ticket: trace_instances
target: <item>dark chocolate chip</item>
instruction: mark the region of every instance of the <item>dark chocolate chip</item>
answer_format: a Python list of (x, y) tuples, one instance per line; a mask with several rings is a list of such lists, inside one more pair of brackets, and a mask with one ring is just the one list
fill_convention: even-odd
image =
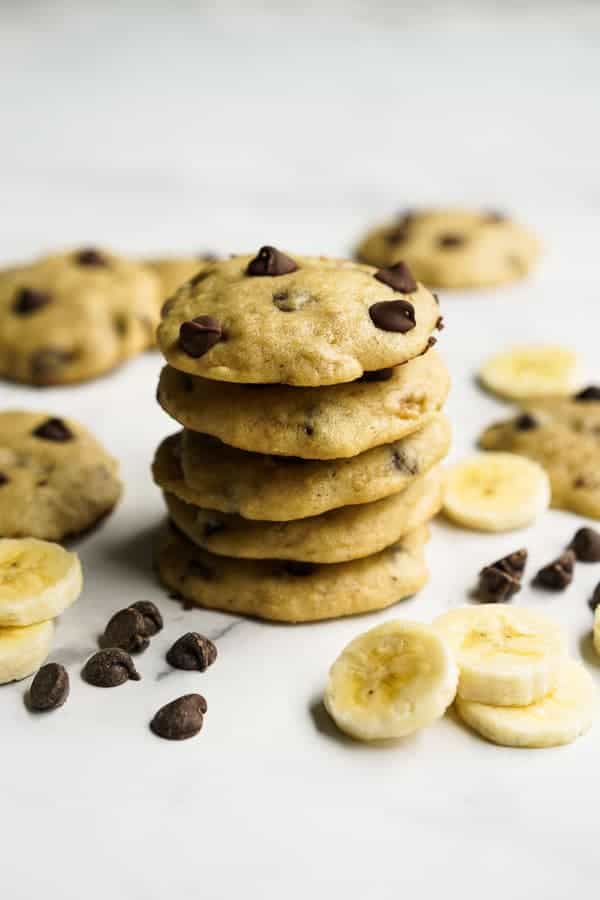
[(3, 486), (7, 484), (10, 480), (7, 475), (3, 472), (0, 471), (0, 486)]
[(583, 527), (576, 532), (569, 546), (573, 551), (577, 560), (585, 562), (596, 562), (600, 561), (600, 533), (594, 529), (589, 527)]
[(78, 265), (85, 266), (108, 266), (108, 261), (96, 248), (90, 247), (79, 250), (75, 255), (75, 261)]
[(179, 345), (184, 352), (191, 357), (196, 358), (201, 357), (217, 343), (221, 340), (223, 333), (221, 324), (211, 316), (200, 316), (181, 324), (179, 334)]
[(455, 233), (446, 233), (439, 236), (437, 240), (437, 243), (440, 248), (447, 249), (451, 249), (463, 246), (466, 242), (466, 238), (462, 235)]
[(36, 711), (47, 711), (56, 709), (65, 703), (69, 695), (70, 685), (68, 673), (64, 667), (57, 663), (50, 663), (43, 666), (36, 674), (31, 684), (27, 700), (29, 708)]
[(196, 694), (187, 694), (163, 706), (155, 715), (150, 724), (150, 728), (157, 736), (169, 740), (183, 740), (194, 736), (199, 733), (203, 725), (203, 717), (207, 710), (207, 703), (203, 696)]
[(445, 325), (444, 324), (444, 320), (442, 316), (439, 316), (436, 322), (436, 329), (440, 331), (444, 329)]
[(314, 426), (308, 423), (303, 426), (303, 430), (306, 435), (310, 437), (314, 435)]
[(579, 402), (600, 401), (600, 387), (598, 386), (591, 385), (576, 393), (573, 399)]
[(404, 300), (396, 300), (394, 301), (384, 301), (378, 302), (372, 305), (369, 310), (370, 317), (374, 325), (379, 329), (392, 332), (406, 333), (414, 328), (416, 324), (414, 305)]
[(514, 426), (517, 431), (527, 431), (532, 430), (538, 427), (538, 422), (530, 413), (523, 413), (514, 420)]
[(409, 268), (404, 262), (401, 261), (389, 267), (379, 269), (374, 275), (375, 279), (397, 291), (403, 293), (411, 293), (417, 290), (418, 286)]
[(199, 633), (189, 632), (180, 637), (171, 647), (167, 653), (166, 658), (170, 665), (178, 669), (204, 671), (217, 659), (217, 649), (213, 642)]
[(313, 563), (298, 561), (286, 561), (283, 566), (284, 571), (288, 574), (294, 576), (303, 577), (312, 575), (317, 570), (317, 565)]
[(586, 478), (579, 476), (573, 480), (572, 484), (575, 489), (580, 489), (586, 487), (587, 483)]
[(152, 601), (137, 601), (130, 606), (139, 612), (143, 616), (144, 622), (144, 634), (148, 637), (152, 637), (163, 629), (163, 618), (157, 606)]
[(76, 355), (72, 352), (57, 348), (50, 348), (50, 347), (38, 351), (33, 354), (30, 359), (32, 378), (36, 381), (45, 381), (55, 377), (57, 370), (74, 361)]
[(517, 579), (521, 578), (524, 572), (528, 556), (528, 552), (524, 547), (492, 563), (491, 567), (499, 569)]
[(35, 428), (32, 433), (35, 437), (46, 440), (56, 442), (66, 442), (73, 439), (74, 435), (62, 419), (58, 418), (50, 418)]
[(149, 640), (145, 633), (145, 623), (143, 615), (137, 610), (133, 608), (126, 608), (115, 613), (109, 621), (101, 640), (101, 646), (109, 648), (119, 648), (130, 653), (143, 652), (149, 645)]
[(589, 601), (589, 607), (594, 613), (596, 609), (600, 604), (600, 582), (594, 590), (593, 594)]
[(546, 566), (540, 569), (534, 580), (534, 584), (552, 590), (563, 590), (572, 582), (575, 562), (575, 553), (571, 550), (566, 550), (556, 559)]
[(490, 603), (505, 602), (509, 601), (521, 588), (520, 580), (505, 571), (492, 565), (481, 570), (479, 577), (479, 583), (477, 591), (478, 599), (482, 602)]
[(250, 261), (247, 268), (247, 275), (252, 276), (268, 276), (272, 277), (285, 275), (297, 271), (298, 267), (295, 261), (275, 248), (267, 245), (262, 247), (255, 258)]
[(394, 368), (385, 368), (382, 369), (364, 372), (362, 376), (356, 381), (360, 382), (384, 382), (390, 380), (394, 374)]
[(12, 309), (15, 314), (23, 316), (33, 313), (46, 306), (51, 300), (51, 295), (46, 292), (24, 287), (19, 290), (14, 301)]
[(87, 661), (82, 671), (82, 677), (90, 684), (101, 687), (111, 687), (118, 686), (129, 680), (140, 680), (140, 677), (129, 654), (120, 648), (107, 648), (96, 653)]

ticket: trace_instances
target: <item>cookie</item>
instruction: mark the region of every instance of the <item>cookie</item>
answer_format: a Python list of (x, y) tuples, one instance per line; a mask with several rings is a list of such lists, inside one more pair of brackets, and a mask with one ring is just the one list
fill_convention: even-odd
[(161, 296), (158, 279), (148, 268), (102, 250), (88, 248), (42, 258), (30, 264), (0, 272), (0, 376), (32, 385), (57, 385), (85, 381), (112, 370), (128, 358), (152, 346), (160, 315)]
[(169, 366), (163, 368), (158, 389), (158, 401), (168, 414), (190, 430), (211, 435), (234, 447), (258, 453), (283, 455), (322, 460), (355, 456), (373, 447), (396, 441), (426, 425), (442, 407), (449, 391), (449, 376), (440, 358), (433, 350), (392, 370), (378, 373), (379, 380), (360, 380), (347, 384), (324, 387), (318, 390), (298, 388), (282, 385), (238, 385), (213, 382), (183, 373)]
[(267, 246), (256, 257), (240, 256), (214, 263), (184, 285), (165, 307), (158, 333), (158, 345), (172, 368), (207, 379), (243, 383), (272, 383), (311, 387), (354, 381), (366, 371), (399, 365), (424, 351), (439, 319), (439, 308), (433, 294), (416, 283), (405, 266), (398, 270), (380, 270), (346, 261), (321, 258), (289, 257)]
[(552, 506), (570, 510), (583, 516), (600, 519), (600, 400), (584, 400), (556, 398), (532, 401), (517, 417), (490, 426), (482, 434), (479, 441), (481, 448), (506, 450), (526, 456), (542, 465), (550, 478), (552, 495)]
[(118, 476), (118, 464), (86, 429), (71, 419), (57, 419), (45, 413), (12, 411), (0, 413), (0, 537), (30, 537), (58, 541), (87, 531), (109, 513), (120, 498), (122, 488)]
[(191, 504), (253, 520), (287, 521), (321, 514), (331, 509), (376, 501), (405, 489), (420, 475), (426, 473), (448, 453), (451, 434), (449, 420), (442, 414), (437, 414), (422, 429), (394, 443), (371, 449), (355, 457), (326, 461), (313, 461), (248, 453), (232, 448), (209, 436), (184, 431), (165, 439), (158, 449), (153, 466), (154, 479), (159, 486)]
[(180, 597), (200, 606), (282, 622), (304, 622), (335, 618), (385, 608), (417, 592), (426, 583), (428, 574), (424, 558), (424, 546), (428, 538), (428, 529), (424, 526), (402, 538), (401, 542), (374, 555), (349, 562), (325, 565), (286, 561), (239, 560), (213, 555), (197, 547), (172, 527), (165, 534), (158, 548), (157, 559), (158, 572), (163, 583)]
[(410, 211), (400, 216), (396, 221), (375, 229), (367, 235), (357, 249), (357, 257), (364, 262), (376, 266), (388, 267), (402, 260), (409, 266), (415, 277), (430, 287), (451, 288), (473, 288), (499, 285), (525, 277), (539, 256), (540, 248), (537, 238), (523, 227), (504, 215), (491, 211), (434, 210)]
[(149, 260), (145, 263), (159, 279), (162, 299), (164, 302), (174, 295), (178, 288), (194, 276), (205, 270), (213, 258), (209, 256), (200, 256), (194, 257), (163, 257)]
[(197, 545), (214, 554), (246, 559), (278, 559), (322, 563), (340, 563), (372, 555), (397, 542), (406, 534), (414, 530), (436, 515), (441, 506), (441, 475), (437, 468), (415, 481), (404, 491), (372, 503), (335, 509), (324, 514), (288, 522), (260, 522), (197, 507), (183, 501), (173, 494), (164, 493), (170, 517), (177, 527)]

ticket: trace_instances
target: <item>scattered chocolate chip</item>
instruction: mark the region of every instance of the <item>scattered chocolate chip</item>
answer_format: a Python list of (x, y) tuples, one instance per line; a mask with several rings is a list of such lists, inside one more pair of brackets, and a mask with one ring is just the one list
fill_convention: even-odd
[(152, 601), (137, 601), (130, 606), (143, 616), (144, 622), (144, 634), (148, 637), (152, 637), (163, 629), (163, 618), (157, 606)]
[(600, 387), (598, 386), (591, 385), (579, 391), (574, 397), (574, 400), (578, 402), (600, 401)]
[(25, 287), (19, 290), (14, 301), (12, 309), (15, 314), (20, 315), (28, 315), (39, 310), (45, 306), (50, 302), (51, 298), (50, 293)]
[(596, 562), (600, 561), (600, 533), (594, 529), (587, 527), (583, 527), (576, 532), (569, 546), (573, 551), (577, 560), (584, 562)]
[(525, 431), (532, 430), (538, 427), (538, 422), (533, 416), (528, 413), (523, 413), (515, 419), (514, 424), (515, 429), (519, 431)]
[(546, 566), (540, 569), (534, 580), (534, 584), (552, 590), (564, 590), (571, 582), (573, 578), (575, 559), (575, 553), (571, 550), (566, 550), (556, 559)]
[(396, 291), (403, 293), (411, 293), (417, 290), (418, 286), (409, 268), (404, 262), (400, 261), (392, 266), (380, 269), (372, 277)]
[(267, 245), (262, 247), (255, 258), (250, 261), (247, 268), (247, 275), (252, 276), (266, 276), (273, 277), (285, 275), (297, 271), (298, 267), (295, 261), (275, 248)]
[(29, 708), (36, 711), (47, 711), (56, 709), (65, 703), (69, 695), (70, 685), (68, 673), (62, 665), (55, 663), (50, 663), (43, 666), (36, 674), (31, 684), (27, 700)]
[(75, 353), (58, 348), (45, 348), (32, 354), (30, 361), (31, 373), (34, 381), (44, 381), (54, 378), (57, 370), (74, 361), (76, 357)]
[(38, 438), (55, 442), (66, 442), (74, 438), (73, 434), (61, 418), (49, 418), (33, 430), (32, 435)]
[(10, 480), (6, 474), (4, 472), (0, 472), (0, 486), (3, 486), (7, 484)]
[(491, 566), (505, 572), (515, 578), (520, 579), (524, 572), (528, 556), (528, 552), (524, 547), (492, 563)]
[(129, 680), (140, 680), (140, 677), (129, 654), (120, 648), (107, 648), (96, 653), (87, 661), (82, 671), (82, 677), (90, 684), (101, 687), (111, 687), (118, 686)]
[(490, 603), (505, 602), (509, 601), (521, 588), (520, 580), (505, 571), (492, 565), (482, 569), (479, 576), (479, 582), (477, 591), (478, 599), (482, 602)]
[(401, 244), (408, 238), (408, 228), (401, 226), (395, 228), (384, 235), (384, 239), (387, 244), (394, 246)]
[(445, 325), (444, 324), (444, 318), (441, 316), (437, 319), (435, 328), (440, 331), (444, 329)]
[(466, 238), (462, 235), (454, 233), (447, 233), (439, 236), (437, 240), (437, 243), (440, 248), (447, 249), (451, 249), (459, 247), (466, 243)]
[(75, 261), (78, 265), (85, 266), (107, 266), (109, 261), (96, 249), (92, 247), (88, 247), (82, 249), (75, 254)]
[(178, 669), (204, 671), (217, 659), (217, 649), (213, 642), (199, 633), (189, 632), (180, 637), (171, 647), (167, 653), (166, 658), (170, 665)]
[(130, 653), (136, 653), (141, 652), (149, 646), (149, 640), (145, 633), (145, 623), (143, 615), (137, 610), (133, 608), (126, 608), (115, 613), (109, 621), (101, 640), (101, 646), (109, 648), (119, 648)]
[(183, 740), (194, 736), (199, 733), (203, 725), (203, 717), (207, 710), (207, 703), (203, 696), (196, 694), (187, 694), (163, 706), (155, 715), (150, 724), (151, 730), (158, 736), (168, 740)]
[(594, 590), (593, 594), (589, 601), (589, 607), (594, 613), (596, 609), (600, 604), (600, 582)]
[(284, 571), (288, 574), (294, 576), (303, 577), (312, 575), (317, 570), (317, 565), (313, 563), (298, 561), (286, 561), (283, 566)]
[(186, 354), (194, 358), (198, 358), (202, 356), (222, 339), (223, 333), (221, 324), (211, 316), (199, 316), (189, 321), (183, 322), (180, 327), (179, 336), (179, 345)]
[(413, 305), (407, 301), (403, 300), (397, 300), (393, 301), (384, 301), (378, 302), (372, 305), (369, 310), (369, 314), (372, 321), (376, 327), (386, 331), (405, 333), (413, 329), (416, 325), (415, 312)]
[(359, 382), (384, 382), (390, 380), (393, 376), (394, 372), (394, 368), (385, 368), (383, 369), (364, 372), (362, 376), (356, 380)]

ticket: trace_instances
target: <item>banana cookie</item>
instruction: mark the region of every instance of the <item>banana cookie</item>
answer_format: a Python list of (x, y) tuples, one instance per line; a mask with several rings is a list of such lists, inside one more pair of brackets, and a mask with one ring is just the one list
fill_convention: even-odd
[(378, 269), (341, 260), (287, 256), (272, 247), (263, 247), (256, 257), (240, 256), (211, 264), (184, 285), (166, 305), (158, 334), (159, 347), (172, 368), (215, 381), (306, 386), (330, 385), (353, 381), (368, 371), (398, 365), (423, 353), (440, 317), (435, 296), (414, 280), (406, 265)]
[(168, 366), (162, 371), (158, 392), (158, 401), (168, 414), (190, 430), (209, 434), (234, 447), (258, 453), (283, 455), (322, 460), (354, 456), (376, 446), (393, 442), (423, 427), (441, 409), (449, 391), (449, 375), (438, 355), (432, 351), (394, 369), (381, 371), (351, 383), (325, 387), (318, 390), (280, 385), (240, 385), (212, 382), (180, 372)]
[(56, 418), (44, 413), (11, 411), (0, 413), (0, 537), (31, 537), (58, 541), (88, 530), (111, 511), (119, 499), (122, 487), (118, 477), (118, 464), (85, 428), (72, 420)]
[(424, 526), (402, 538), (401, 542), (374, 555), (344, 563), (320, 565), (314, 563), (268, 560), (243, 560), (213, 555), (197, 547), (171, 526), (166, 532), (158, 549), (157, 563), (159, 575), (166, 586), (183, 598), (200, 606), (282, 622), (308, 622), (362, 613), (387, 607), (417, 592), (427, 582), (427, 570), (424, 558), (424, 546), (428, 538), (428, 529)]
[(533, 459), (545, 469), (550, 479), (553, 506), (594, 518), (600, 518), (600, 388), (588, 387), (571, 398), (541, 398), (526, 405), (521, 413), (511, 419), (491, 425), (480, 436), (479, 442), (482, 449), (507, 450)]
[(538, 258), (540, 250), (538, 241), (532, 233), (503, 214), (493, 211), (466, 211), (454, 209), (412, 210), (401, 214), (397, 220), (375, 229), (366, 236), (357, 249), (357, 257), (363, 262), (377, 266), (389, 267), (402, 260), (410, 267), (415, 277), (430, 287), (451, 288), (473, 288), (500, 285), (524, 277)]
[(0, 271), (0, 376), (32, 385), (57, 385), (85, 381), (110, 371), (127, 359), (153, 345), (160, 314), (161, 296), (159, 279), (146, 267), (102, 250), (84, 248), (66, 253), (49, 256), (26, 265)]
[(170, 436), (159, 446), (153, 465), (154, 480), (164, 490), (191, 504), (253, 520), (286, 521), (315, 516), (339, 507), (373, 502), (403, 490), (428, 471), (448, 453), (451, 436), (450, 421), (442, 414), (437, 414), (422, 429), (394, 443), (374, 448), (352, 458), (317, 461), (248, 453), (232, 448), (209, 436), (186, 431)]

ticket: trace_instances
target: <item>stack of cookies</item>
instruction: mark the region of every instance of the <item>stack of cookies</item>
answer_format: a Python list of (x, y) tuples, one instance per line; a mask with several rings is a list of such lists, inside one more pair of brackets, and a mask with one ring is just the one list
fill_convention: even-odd
[(163, 489), (171, 523), (158, 548), (158, 571), (164, 583), (184, 599), (202, 606), (287, 622), (319, 620), (384, 608), (418, 591), (428, 579), (423, 551), (428, 537), (427, 525), (442, 503), (439, 463), (448, 450), (451, 430), (442, 410), (450, 386), (447, 371), (433, 348), (433, 331), (442, 326), (437, 298), (416, 281), (403, 263), (384, 270), (334, 259), (291, 257), (266, 246), (255, 257), (237, 257), (207, 265), (165, 304), (157, 343), (167, 360), (158, 389), (159, 404), (184, 428), (161, 443), (153, 465), (154, 480)]

